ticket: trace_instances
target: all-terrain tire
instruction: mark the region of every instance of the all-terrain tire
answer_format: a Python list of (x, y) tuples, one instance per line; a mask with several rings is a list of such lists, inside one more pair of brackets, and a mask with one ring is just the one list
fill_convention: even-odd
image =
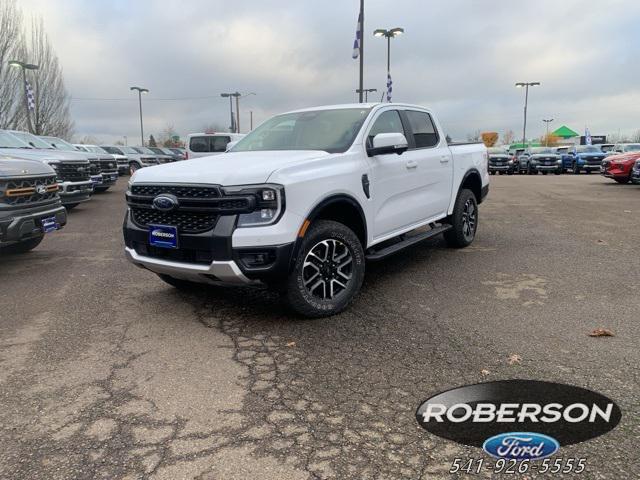
[(18, 254), (25, 253), (35, 248), (43, 241), (44, 235), (26, 240), (25, 241), (0, 248), (0, 254)]
[(478, 209), (477, 200), (473, 192), (467, 189), (463, 189), (459, 193), (455, 203), (453, 213), (446, 221), (453, 227), (444, 233), (444, 238), (448, 246), (455, 248), (463, 248), (471, 244), (474, 240), (478, 224)]
[(365, 258), (362, 244), (354, 232), (344, 224), (328, 220), (319, 220), (312, 223), (303, 239), (291, 273), (286, 281), (283, 297), (286, 303), (293, 311), (306, 317), (316, 318), (334, 315), (344, 310), (358, 293), (363, 282), (365, 270)]

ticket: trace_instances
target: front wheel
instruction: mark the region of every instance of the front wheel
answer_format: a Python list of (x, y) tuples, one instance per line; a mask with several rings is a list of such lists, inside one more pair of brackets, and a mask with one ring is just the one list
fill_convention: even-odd
[(289, 307), (299, 314), (314, 318), (334, 315), (344, 310), (351, 302), (360, 289), (364, 278), (365, 266), (364, 252), (360, 241), (353, 231), (343, 224), (334, 221), (320, 220), (311, 225), (303, 240), (293, 269), (286, 282), (284, 298)]
[(132, 162), (129, 166), (129, 171), (130, 175), (132, 175), (141, 167), (136, 163)]
[(444, 238), (446, 242), (450, 247), (459, 248), (463, 248), (471, 244), (474, 240), (478, 224), (478, 207), (476, 198), (471, 190), (464, 189), (459, 194), (455, 204), (453, 213), (448, 220), (452, 228), (444, 233)]
[(576, 163), (574, 163), (572, 169), (574, 174), (578, 175), (579, 173), (580, 175), (580, 169)]
[(69, 211), (73, 209), (79, 205), (79, 203), (75, 203), (71, 204), (65, 204), (64, 206), (67, 211)]
[(629, 179), (627, 178), (614, 178), (615, 181), (620, 184), (627, 184), (629, 181)]
[(32, 238), (21, 242), (4, 247), (0, 248), (0, 253), (7, 254), (16, 254), (25, 253), (35, 248), (40, 244), (44, 237), (43, 235), (38, 237)]

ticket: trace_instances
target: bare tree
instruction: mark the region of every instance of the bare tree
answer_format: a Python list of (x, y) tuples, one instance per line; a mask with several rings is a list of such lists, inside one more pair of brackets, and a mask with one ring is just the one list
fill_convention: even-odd
[(515, 133), (510, 129), (503, 133), (502, 139), (502, 143), (505, 145), (509, 145), (513, 142), (515, 138)]
[(640, 130), (636, 130), (631, 136), (631, 141), (634, 143), (640, 143)]
[(19, 70), (9, 66), (7, 61), (24, 59), (25, 53), (25, 45), (22, 27), (22, 13), (16, 4), (15, 0), (0, 0), (0, 128), (16, 128), (24, 122), (25, 116), (25, 109), (23, 87)]
[(202, 132), (207, 133), (226, 132), (227, 128), (214, 123), (204, 125), (201, 129)]
[(45, 31), (43, 22), (41, 18), (34, 18), (31, 25), (30, 38), (30, 43), (28, 51), (29, 61), (38, 65), (39, 69), (34, 71), (33, 80), (35, 96), (35, 109), (33, 113), (35, 134), (40, 135), (50, 135), (68, 139), (73, 135), (73, 124), (70, 114), (70, 99), (64, 84), (62, 69)]
[(181, 145), (180, 137), (172, 124), (167, 124), (160, 134), (157, 141), (159, 145), (166, 147), (175, 147)]
[(481, 134), (480, 130), (476, 130), (475, 132), (471, 134), (467, 134), (467, 141), (470, 142), (479, 142), (481, 138)]

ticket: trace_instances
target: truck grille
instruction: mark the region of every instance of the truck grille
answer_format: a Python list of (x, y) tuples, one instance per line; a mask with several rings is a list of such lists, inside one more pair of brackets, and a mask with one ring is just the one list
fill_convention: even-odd
[(113, 173), (117, 171), (117, 164), (116, 160), (110, 159), (100, 159), (99, 164), (100, 162), (100, 167), (102, 172), (106, 172)]
[(86, 181), (90, 180), (90, 166), (89, 162), (61, 162), (56, 165), (57, 177), (60, 181), (69, 181), (73, 182)]
[(132, 221), (141, 228), (147, 228), (151, 225), (155, 224), (177, 226), (180, 233), (199, 233), (207, 231), (214, 228), (219, 215), (206, 212), (191, 212), (183, 211), (163, 212), (149, 208), (131, 207)]
[(13, 206), (27, 206), (33, 204), (50, 201), (57, 198), (58, 187), (55, 176), (46, 176), (42, 177), (20, 178), (0, 181), (0, 202), (6, 204)]
[(205, 186), (189, 186), (167, 185), (133, 185), (131, 191), (132, 195), (156, 196), (163, 193), (168, 194), (172, 194), (179, 198), (219, 198), (221, 195), (219, 187)]
[(99, 175), (102, 171), (101, 167), (100, 162), (99, 160), (90, 160), (90, 174), (93, 175)]

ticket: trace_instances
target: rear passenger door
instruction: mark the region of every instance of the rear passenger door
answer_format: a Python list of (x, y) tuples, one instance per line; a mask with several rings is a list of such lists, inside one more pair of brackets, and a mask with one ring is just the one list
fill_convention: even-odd
[(415, 169), (419, 179), (419, 187), (413, 198), (419, 210), (420, 222), (446, 216), (451, 196), (453, 176), (453, 161), (451, 152), (444, 138), (441, 138), (431, 115), (425, 111), (405, 109), (401, 111), (409, 130), (409, 150), (402, 155), (406, 161), (416, 165)]

